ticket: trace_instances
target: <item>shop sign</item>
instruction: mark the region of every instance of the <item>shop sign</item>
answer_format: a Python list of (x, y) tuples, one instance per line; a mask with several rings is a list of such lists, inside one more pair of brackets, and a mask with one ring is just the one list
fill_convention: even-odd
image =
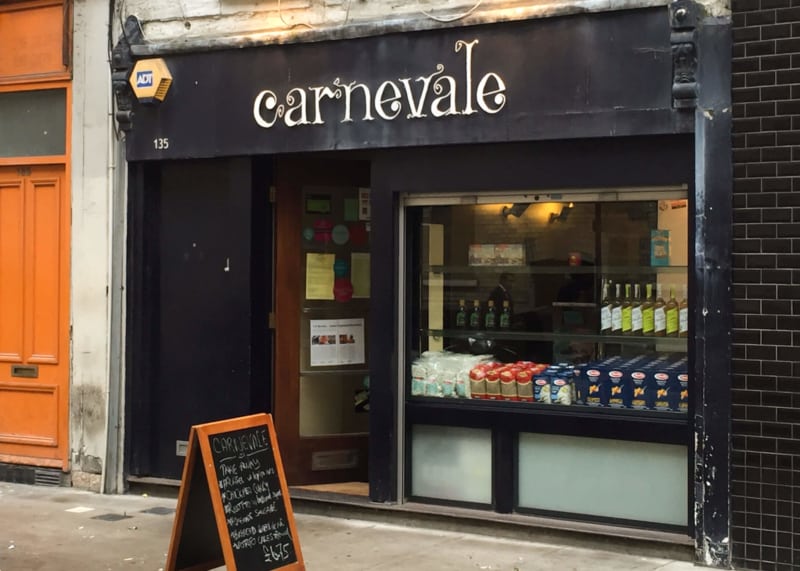
[[(338, 40), (173, 54), (165, 58), (172, 79), (167, 98), (155, 105), (136, 100), (132, 128), (126, 135), (127, 158), (134, 161), (304, 152), (603, 137), (681, 132), (693, 128), (692, 115), (679, 117), (672, 108), (672, 67), (666, 9), (616, 12), (613, 17), (588, 15)], [(159, 75), (139, 68), (132, 80), (149, 89), (159, 85)]]
[[(456, 53), (463, 52), (464, 82), (459, 84), (459, 79), (448, 73), (444, 63), (436, 63), (432, 73), (415, 78), (403, 77), (374, 84), (356, 81), (344, 82), (338, 76), (328, 85), (294, 87), (282, 96), (270, 89), (261, 90), (254, 99), (253, 118), (260, 127), (268, 129), (280, 121), (288, 127), (306, 125), (324, 125), (327, 117), (343, 123), (380, 120), (391, 121), (399, 118), (414, 119), (483, 113), (492, 115), (500, 112), (506, 104), (506, 85), (499, 73), (487, 72), (476, 80), (473, 70), (473, 53), (480, 40), (457, 40), (453, 48)], [(323, 113), (322, 102), (326, 100), (336, 100), (341, 102), (333, 112)]]

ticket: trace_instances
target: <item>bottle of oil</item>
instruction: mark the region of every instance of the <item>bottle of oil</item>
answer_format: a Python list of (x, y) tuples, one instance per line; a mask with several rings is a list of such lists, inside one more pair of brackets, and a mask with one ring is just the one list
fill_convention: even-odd
[(621, 285), (622, 284), (618, 283), (615, 286), (615, 296), (611, 308), (612, 332), (611, 330), (612, 335), (620, 335), (622, 332), (622, 310)]
[(504, 300), (503, 303), (502, 313), (500, 315), (499, 321), (499, 325), (501, 329), (509, 329), (511, 325), (511, 313), (510, 304), (508, 300)]
[(622, 322), (621, 326), (623, 335), (630, 335), (632, 331), (632, 307), (631, 284), (627, 283), (625, 285), (625, 296), (622, 303), (621, 310), (621, 320)]
[(687, 289), (687, 285), (683, 284), (682, 300), (679, 303), (679, 337), (688, 337), (688, 308)]
[(497, 325), (497, 313), (495, 309), (493, 300), (489, 300), (488, 303), (484, 321), (485, 327), (487, 330), (496, 329)]
[(657, 283), (657, 289), (656, 300), (654, 304), (654, 335), (658, 337), (664, 337), (666, 334), (666, 322), (665, 303), (662, 296), (662, 284)]
[(634, 294), (632, 302), (631, 315), (632, 327), (631, 334), (637, 336), (643, 336), (643, 312), (641, 296), (641, 288), (639, 283), (634, 284), (634, 285)]
[(460, 299), (459, 302), (458, 307), (455, 318), (455, 327), (459, 329), (465, 329), (467, 325), (468, 318), (464, 299)]
[(600, 314), (601, 330), (600, 329), (601, 334), (610, 334), (612, 330), (611, 308), (613, 304), (609, 294), (610, 284), (610, 280), (608, 281), (604, 281), (603, 288)]
[(678, 304), (674, 294), (674, 286), (670, 286), (670, 296), (665, 306), (666, 320), (666, 337), (677, 337), (679, 328), (679, 315)]
[(476, 330), (480, 329), (482, 324), (481, 315), (480, 301), (476, 299), (473, 302), (473, 307), (470, 313), (469, 318), (469, 325), (470, 329)]
[(642, 334), (645, 336), (653, 336), (654, 332), (654, 307), (653, 288), (651, 283), (647, 283), (645, 287), (646, 289), (646, 297), (642, 305)]

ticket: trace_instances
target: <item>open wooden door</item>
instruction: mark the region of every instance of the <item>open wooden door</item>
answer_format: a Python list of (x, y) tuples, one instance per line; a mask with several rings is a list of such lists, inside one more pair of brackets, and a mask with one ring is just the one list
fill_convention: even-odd
[(369, 186), (369, 162), (298, 159), (278, 159), (276, 166), (276, 198), (275, 335), (274, 415), (288, 482), (293, 485), (367, 481), (368, 433), (369, 421), (368, 392), (369, 230), (368, 209), (363, 209)]
[(0, 167), (0, 461), (64, 469), (68, 469), (69, 316), (69, 202), (64, 168), (60, 166), (25, 166), (21, 167)]

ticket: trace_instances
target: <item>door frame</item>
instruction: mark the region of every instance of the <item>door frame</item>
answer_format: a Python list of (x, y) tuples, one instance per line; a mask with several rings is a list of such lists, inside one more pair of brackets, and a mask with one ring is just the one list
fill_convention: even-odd
[(64, 472), (71, 470), (70, 453), (70, 393), (72, 385), (71, 363), (72, 359), (70, 337), (71, 315), (71, 269), (72, 241), (71, 218), (72, 195), (71, 190), (72, 96), (72, 89), (69, 72), (48, 74), (34, 79), (18, 82), (18, 78), (7, 78), (0, 81), (0, 93), (25, 92), (52, 89), (63, 89), (65, 93), (65, 131), (64, 154), (55, 155), (0, 157), (0, 167), (23, 168), (42, 166), (50, 166), (61, 169), (62, 174), (60, 200), (61, 205), (60, 220), (64, 226), (63, 247), (61, 254), (62, 271), (60, 277), (61, 297), (59, 301), (60, 312), (59, 321), (59, 352), (68, 363), (66, 380), (62, 396), (60, 396), (57, 427), (59, 452), (56, 458), (43, 458), (12, 454), (0, 454), (0, 462), (4, 462), (59, 469)]
[[(344, 481), (366, 480), (369, 448), (369, 435), (352, 434), (311, 437), (300, 436), (300, 318), (303, 288), (301, 260), (302, 244), (303, 187), (312, 186), (370, 187), (370, 163), (366, 161), (330, 158), (323, 159), (312, 156), (293, 156), (275, 158), (275, 211), (276, 215), (274, 293), (275, 297), (274, 410), (276, 431), (280, 441), (286, 475), (290, 485), (317, 484)], [(311, 467), (312, 453), (320, 451), (346, 450), (358, 450), (359, 459), (358, 468), (313, 471)]]

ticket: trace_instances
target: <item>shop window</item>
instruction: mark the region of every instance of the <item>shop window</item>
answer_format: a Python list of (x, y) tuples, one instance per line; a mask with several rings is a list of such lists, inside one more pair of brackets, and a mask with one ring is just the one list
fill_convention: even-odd
[(687, 287), (688, 204), (685, 189), (614, 191), (529, 195), (500, 201), (489, 196), (463, 198), (436, 206), (430, 197), (417, 207), (411, 198), (406, 213), (409, 240), (409, 345), (406, 391), (409, 398), (491, 402), (498, 406), (582, 408), (595, 413), (685, 416), (689, 406), (687, 344), (689, 332), (689, 295)]

